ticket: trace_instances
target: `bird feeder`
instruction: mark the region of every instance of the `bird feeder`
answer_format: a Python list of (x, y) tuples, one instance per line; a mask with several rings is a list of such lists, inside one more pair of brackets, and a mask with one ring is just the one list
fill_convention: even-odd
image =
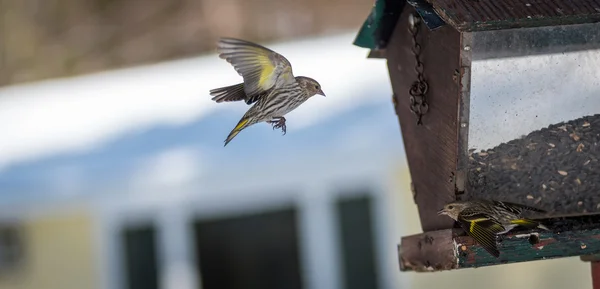
[[(413, 196), (418, 208), (423, 234), (403, 237), (398, 247), (401, 271), (436, 271), (574, 256), (591, 261), (596, 261), (600, 248), (600, 0), (428, 0), (396, 1), (378, 0), (353, 44), (371, 49), (370, 58), (386, 58), (393, 91), (392, 102), (399, 120), (412, 180)], [(454, 220), (436, 214), (448, 201), (487, 199), (513, 202), (536, 207), (548, 211), (542, 218), (552, 231), (518, 230), (499, 237), (500, 258), (491, 256), (454, 224)]]

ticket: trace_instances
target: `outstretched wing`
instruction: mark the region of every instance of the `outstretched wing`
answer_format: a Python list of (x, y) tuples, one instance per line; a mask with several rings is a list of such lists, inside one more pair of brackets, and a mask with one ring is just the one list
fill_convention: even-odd
[(459, 213), (458, 221), (462, 228), (482, 246), (487, 251), (495, 257), (499, 257), (499, 251), (497, 247), (496, 238), (497, 234), (506, 230), (498, 221), (489, 218), (484, 214), (467, 214), (466, 217)]
[(219, 57), (230, 63), (234, 68), (244, 79), (244, 90), (249, 99), (262, 94), (273, 87), (278, 83), (291, 83), (295, 82), (291, 66), (288, 60), (281, 55), (265, 47), (248, 41), (231, 38), (220, 38), (218, 46)]

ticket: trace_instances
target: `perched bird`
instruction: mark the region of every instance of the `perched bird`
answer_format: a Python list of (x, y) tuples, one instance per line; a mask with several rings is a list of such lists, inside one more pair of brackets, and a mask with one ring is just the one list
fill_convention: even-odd
[(244, 129), (254, 124), (265, 121), (273, 125), (273, 129), (277, 128), (281, 128), (284, 134), (286, 133), (286, 120), (284, 116), (299, 106), (311, 97), (317, 94), (324, 95), (318, 82), (313, 79), (306, 77), (298, 76), (295, 83), (271, 90), (268, 94), (263, 97), (259, 98), (257, 102), (247, 111), (225, 140), (225, 146), (240, 132)]
[(264, 121), (273, 125), (273, 129), (280, 128), (286, 134), (285, 115), (296, 108), (309, 98), (317, 94), (325, 96), (320, 85), (316, 80), (306, 77), (293, 75), (291, 65), (285, 57), (267, 48), (251, 42), (232, 38), (221, 38), (218, 44), (219, 57), (228, 61), (243, 78), (242, 83), (210, 90), (210, 94), (217, 103), (243, 100), (249, 105), (255, 103), (242, 118), (226, 139), (225, 146), (242, 130), (251, 125)]
[(499, 251), (497, 248), (496, 236), (502, 234), (506, 233), (517, 226), (523, 226), (529, 228), (540, 228), (548, 231), (548, 228), (537, 221), (523, 218), (520, 215), (525, 211), (530, 211), (540, 213), (546, 212), (543, 210), (524, 205), (500, 201), (480, 200), (473, 200), (471, 201), (453, 202), (445, 205), (443, 209), (438, 212), (438, 215), (447, 215), (459, 223), (463, 229), (481, 245), (487, 251), (495, 257), (499, 257)]

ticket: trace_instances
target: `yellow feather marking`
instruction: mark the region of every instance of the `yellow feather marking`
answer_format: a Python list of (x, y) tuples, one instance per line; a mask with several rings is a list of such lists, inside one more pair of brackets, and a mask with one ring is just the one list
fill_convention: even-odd
[(535, 223), (529, 220), (523, 219), (517, 219), (515, 220), (511, 220), (510, 223), (518, 225), (531, 225)]
[(469, 229), (472, 233), (473, 232), (473, 228), (477, 222), (485, 221), (489, 220), (486, 218), (479, 218), (477, 219), (473, 219), (468, 221), (471, 222), (471, 228)]
[(242, 129), (246, 127), (246, 125), (249, 121), (249, 119), (244, 119), (243, 121), (242, 119), (230, 133), (225, 141), (224, 147), (225, 146), (236, 136), (237, 136)]
[(471, 221), (470, 224), (470, 232), (474, 232), (474, 230), (477, 224), (475, 221)]
[(242, 129), (249, 121), (249, 119), (243, 119), (245, 120), (241, 120), (236, 126), (233, 130), (234, 131), (238, 131)]
[[(476, 223), (484, 221), (488, 221), (490, 219), (484, 218), (480, 218), (476, 219), (470, 220), (470, 231), (473, 232), (476, 225), (479, 225)], [(504, 230), (504, 228), (499, 224), (491, 224), (488, 229), (492, 231), (493, 232), (500, 232)]]
[(269, 57), (269, 52), (258, 48), (254, 48), (254, 52), (256, 53), (256, 62), (260, 67), (261, 72), (260, 73), (260, 77), (258, 81), (258, 84), (261, 88), (266, 89), (265, 85), (270, 79), (275, 68)]
[(494, 256), (498, 258), (499, 254), (495, 239), (495, 234), (491, 231), (475, 222), (470, 222), (470, 235), (487, 251)]
[(259, 86), (263, 87), (264, 88), (265, 87), (265, 83), (270, 80), (271, 77), (274, 70), (274, 67), (271, 62), (267, 59), (266, 61), (262, 61), (261, 64), (261, 74), (259, 82)]

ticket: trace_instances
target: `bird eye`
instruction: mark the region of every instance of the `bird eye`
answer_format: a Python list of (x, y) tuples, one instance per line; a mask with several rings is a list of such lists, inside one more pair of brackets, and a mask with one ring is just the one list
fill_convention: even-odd
[(448, 206), (448, 209), (453, 209), (453, 206)]
[(319, 87), (318, 84), (317, 86), (316, 84), (315, 89), (317, 89), (318, 91)]

